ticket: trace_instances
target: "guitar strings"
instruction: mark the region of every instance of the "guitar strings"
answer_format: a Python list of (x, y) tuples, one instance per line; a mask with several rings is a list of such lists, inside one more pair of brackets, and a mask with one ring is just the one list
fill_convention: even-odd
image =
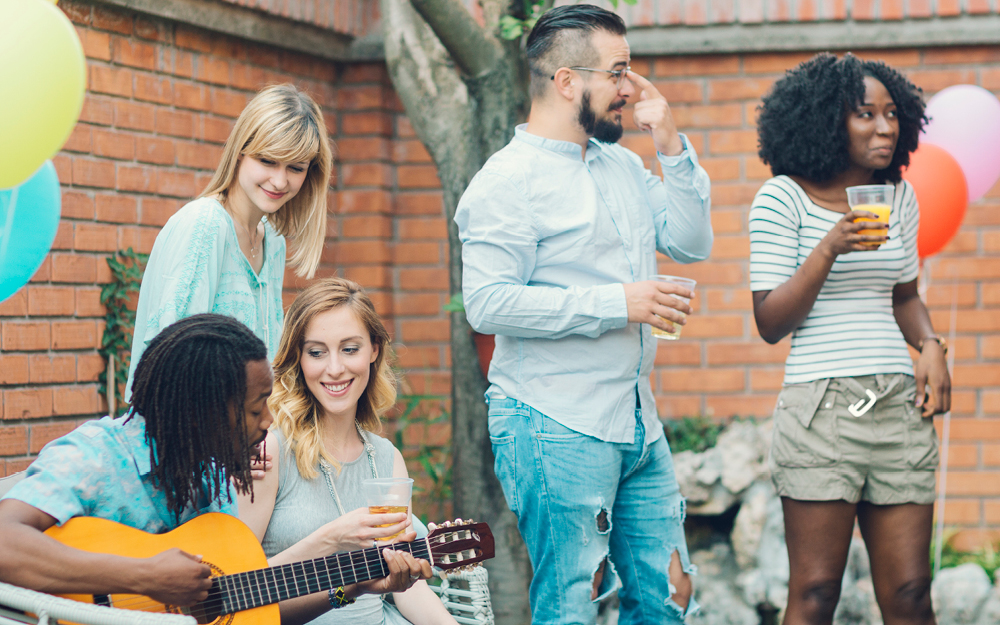
[[(268, 599), (282, 590), (288, 591), (289, 587), (286, 580), (274, 580), (258, 585), (244, 585), (251, 580), (246, 577), (246, 573), (276, 574), (278, 569), (291, 566), (292, 575), (305, 573), (305, 564), (312, 564), (314, 570), (312, 575), (317, 582), (325, 577), (328, 584), (338, 572), (342, 582), (347, 580), (341, 565), (346, 564), (349, 572), (354, 574), (355, 581), (347, 583), (357, 583), (359, 568), (363, 564), (368, 575), (375, 566), (380, 574), (385, 572), (382, 567), (384, 561), (381, 551), (384, 547), (374, 547), (359, 551), (365, 558), (360, 562), (351, 557), (347, 563), (338, 562), (341, 558), (355, 552), (343, 552), (310, 561), (306, 561), (231, 574), (222, 577), (232, 579), (244, 574), (244, 578), (234, 582), (238, 587), (222, 589), (219, 585), (214, 587), (219, 590), (214, 594), (223, 596), (197, 604), (205, 613), (211, 613), (217, 608), (223, 608), (227, 600), (237, 606), (243, 599), (249, 599), (251, 603), (255, 603), (258, 597), (263, 599), (266, 591)], [(433, 566), (435, 553), (427, 550), (427, 542), (439, 546), (452, 542), (444, 539), (453, 532), (432, 539), (386, 546), (395, 550), (407, 552), (413, 555), (429, 561)], [(113, 603), (114, 608), (153, 612), (165, 612), (165, 605), (144, 596), (136, 595), (132, 598)], [(336, 571), (332, 570), (327, 561), (331, 558), (336, 558), (338, 566)], [(323, 562), (325, 572), (318, 569), (317, 562)], [(293, 585), (297, 593), (299, 584), (293, 581)], [(316, 592), (320, 592), (326, 588), (320, 588)], [(278, 601), (261, 604), (268, 605)], [(368, 579), (379, 579), (373, 576)]]

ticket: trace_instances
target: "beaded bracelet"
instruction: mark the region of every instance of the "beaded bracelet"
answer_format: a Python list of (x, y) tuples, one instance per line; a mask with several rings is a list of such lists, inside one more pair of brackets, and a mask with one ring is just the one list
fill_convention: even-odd
[(340, 586), (335, 589), (331, 588), (328, 592), (328, 600), (332, 608), (336, 609), (355, 603), (356, 598), (347, 598), (344, 587)]

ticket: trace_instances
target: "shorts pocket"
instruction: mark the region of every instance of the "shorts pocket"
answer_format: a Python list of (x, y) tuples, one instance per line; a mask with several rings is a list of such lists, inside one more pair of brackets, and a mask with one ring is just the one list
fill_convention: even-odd
[(789, 386), (782, 390), (774, 414), (774, 426), (772, 444), (773, 459), (777, 466), (807, 468), (831, 466), (839, 461), (840, 456), (837, 426), (838, 408), (843, 408), (838, 391), (827, 388), (826, 379), (812, 383)]
[(939, 459), (938, 439), (933, 419), (922, 417), (921, 408), (914, 406), (915, 396), (915, 384), (913, 389), (903, 393), (904, 404), (901, 411), (907, 425), (906, 461), (909, 469), (932, 471), (938, 467)]
[(509, 508), (514, 514), (519, 514), (516, 472), (516, 448), (514, 436), (491, 437), (490, 438), (495, 459), (494, 466), (495, 473), (500, 483)]

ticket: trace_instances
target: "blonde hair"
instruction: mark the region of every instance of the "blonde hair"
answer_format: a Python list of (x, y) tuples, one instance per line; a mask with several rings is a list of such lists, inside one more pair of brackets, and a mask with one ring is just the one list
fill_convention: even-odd
[(320, 458), (339, 469), (339, 462), (324, 448), (321, 427), (322, 406), (307, 387), (300, 365), (307, 327), (317, 315), (342, 306), (349, 307), (367, 331), (373, 346), (378, 348), (378, 354), (370, 367), (370, 379), (358, 402), (355, 421), (366, 430), (376, 432), (381, 431), (381, 416), (396, 403), (396, 380), (391, 365), (393, 358), (389, 335), (369, 298), (357, 283), (343, 278), (320, 279), (298, 294), (286, 315), (282, 337), (274, 363), (274, 389), (268, 403), (276, 424), (285, 436), (288, 451), (294, 453), (299, 473), (306, 479), (315, 479)]
[(320, 108), (310, 96), (289, 83), (265, 87), (249, 102), (238, 118), (226, 142), (220, 163), (211, 181), (199, 197), (217, 195), (223, 204), (236, 179), (240, 157), (247, 156), (286, 162), (310, 161), (307, 176), (300, 191), (274, 214), (267, 217), (269, 223), (280, 233), (294, 242), (289, 263), (299, 276), (312, 278), (318, 266), (325, 239), (326, 227), (327, 193), (332, 165), (332, 150)]

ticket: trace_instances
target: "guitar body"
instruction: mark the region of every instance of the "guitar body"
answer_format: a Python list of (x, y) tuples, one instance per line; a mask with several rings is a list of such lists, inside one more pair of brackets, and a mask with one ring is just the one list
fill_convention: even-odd
[[(61, 527), (55, 525), (45, 533), (63, 544), (87, 552), (111, 554), (135, 558), (148, 558), (175, 547), (194, 555), (201, 555), (204, 563), (211, 567), (215, 577), (267, 567), (267, 560), (258, 540), (246, 525), (231, 515), (220, 513), (209, 513), (195, 518), (172, 531), (160, 535), (150, 534), (109, 520), (87, 517), (72, 518)], [(219, 625), (280, 625), (279, 605), (272, 604), (219, 617), (209, 622)], [(189, 610), (161, 604), (139, 595), (110, 595), (110, 605), (115, 608), (188, 614)], [(94, 603), (94, 595), (63, 595), (67, 598), (87, 603)]]

